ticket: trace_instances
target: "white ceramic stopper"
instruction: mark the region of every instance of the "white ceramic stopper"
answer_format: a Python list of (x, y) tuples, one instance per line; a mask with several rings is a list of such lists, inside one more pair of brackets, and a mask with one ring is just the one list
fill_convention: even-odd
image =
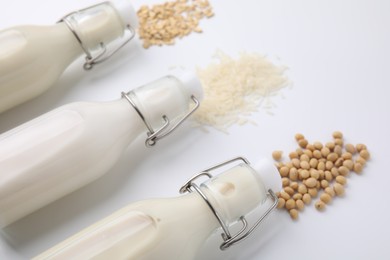
[(138, 18), (135, 10), (133, 6), (130, 2), (129, 0), (110, 0), (110, 2), (114, 8), (115, 8), (119, 15), (122, 21), (125, 25), (130, 25), (132, 28), (137, 29), (138, 27)]
[(282, 183), (280, 175), (276, 167), (272, 161), (267, 159), (263, 159), (252, 165), (253, 169), (258, 173), (258, 176), (261, 180), (266, 189), (266, 190), (270, 189), (274, 192), (279, 192), (282, 188)]
[(182, 83), (191, 95), (194, 95), (200, 102), (203, 98), (203, 90), (202, 85), (197, 75), (193, 72), (188, 70), (180, 69), (174, 69), (170, 74), (182, 82)]

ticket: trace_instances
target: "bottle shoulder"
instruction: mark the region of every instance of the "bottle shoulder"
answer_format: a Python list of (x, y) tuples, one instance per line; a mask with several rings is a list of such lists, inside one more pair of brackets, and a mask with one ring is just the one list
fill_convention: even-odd
[[(56, 60), (58, 61), (52, 64), (62, 64), (62, 60), (66, 60), (66, 66), (69, 60), (73, 60), (83, 52), (77, 40), (65, 24), (61, 23), (56, 23), (58, 24), (41, 26), (31, 25), (18, 26), (0, 31), (0, 70), (2, 64), (7, 63), (10, 65), (14, 63), (20, 66), (31, 63), (29, 59), (39, 60), (43, 61), (47, 60), (47, 62)], [(43, 63), (40, 65), (45, 67)]]

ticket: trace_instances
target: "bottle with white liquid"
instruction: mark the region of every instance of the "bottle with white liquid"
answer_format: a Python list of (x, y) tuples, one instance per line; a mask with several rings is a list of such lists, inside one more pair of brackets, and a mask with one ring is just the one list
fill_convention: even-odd
[[(248, 237), (263, 220), (277, 205), (277, 197), (273, 191), (281, 190), (281, 179), (278, 171), (272, 162), (268, 160), (261, 160), (253, 168), (245, 158), (239, 157), (203, 171), (194, 177), (182, 187), (181, 192), (189, 192), (186, 196), (168, 199), (160, 199), (141, 201), (130, 205), (85, 229), (36, 257), (32, 260), (57, 260), (61, 259), (84, 260), (90, 259), (143, 260), (169, 259), (192, 260), (196, 255), (199, 249), (211, 234), (221, 226), (223, 241), (220, 248), (224, 250)], [(247, 222), (245, 216), (259, 206), (268, 207), (261, 217), (250, 227)], [(210, 171), (237, 161), (244, 161), (214, 177), (210, 173)], [(243, 228), (236, 234), (231, 234), (229, 230), (230, 226), (238, 221), (243, 223)], [(199, 186), (194, 183), (195, 179), (203, 176), (210, 178)], [(266, 203), (268, 197), (273, 203)]]
[(109, 43), (120, 41), (124, 42), (119, 48), (129, 41), (134, 37), (136, 27), (138, 26), (136, 13), (128, 0), (111, 0), (67, 15), (56, 24), (49, 26), (20, 26), (0, 31), (0, 113), (39, 95), (48, 89), (60, 76), (70, 64), (84, 53), (86, 57), (85, 69), (91, 69), (94, 64), (104, 61), (119, 49), (108, 51)]
[(127, 146), (141, 134), (146, 134), (146, 146), (152, 146), (161, 138), (169, 134), (200, 105), (198, 99), (202, 97), (201, 85), (197, 77), (191, 73), (182, 71), (174, 76), (167, 76), (122, 95), (122, 99), (105, 103), (90, 103), (82, 102), (69, 104), (58, 108), (0, 135), (0, 226), (3, 227), (66, 195), (96, 179), (105, 173), (113, 166)]

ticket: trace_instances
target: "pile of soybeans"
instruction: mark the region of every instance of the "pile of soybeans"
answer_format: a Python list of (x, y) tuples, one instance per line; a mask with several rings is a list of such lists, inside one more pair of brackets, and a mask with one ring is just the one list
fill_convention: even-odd
[(302, 134), (296, 134), (294, 139), (298, 142), (299, 148), (289, 154), (289, 161), (285, 162), (281, 162), (282, 156), (282, 151), (274, 151), (272, 155), (277, 162), (276, 164), (282, 179), (283, 189), (277, 194), (279, 199), (277, 208), (286, 209), (294, 220), (298, 218), (298, 212), (303, 210), (305, 206), (310, 204), (312, 200), (316, 200), (314, 207), (322, 212), (326, 207), (334, 198), (343, 196), (345, 192), (345, 186), (347, 183), (347, 177), (353, 172), (360, 175), (370, 155), (365, 144), (344, 144), (343, 135), (340, 131), (333, 132), (333, 141), (324, 144), (320, 142), (309, 143)]

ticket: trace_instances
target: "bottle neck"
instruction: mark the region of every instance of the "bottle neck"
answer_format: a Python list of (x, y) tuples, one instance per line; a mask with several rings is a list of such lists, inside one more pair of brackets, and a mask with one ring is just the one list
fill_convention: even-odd
[(60, 55), (64, 57), (65, 66), (67, 66), (79, 57), (84, 53), (83, 49), (80, 45), (80, 44), (69, 29), (69, 28), (66, 24), (61, 22), (62, 23), (57, 23), (56, 25), (52, 26), (52, 35), (53, 35), (52, 39), (58, 42), (57, 45), (62, 47), (55, 51), (59, 51), (58, 55)]
[[(172, 209), (175, 213), (174, 216), (176, 225), (175, 225), (170, 232), (175, 232), (179, 233), (178, 240), (188, 240), (183, 247), (183, 256), (189, 254), (196, 253), (198, 249), (215, 230), (220, 227), (219, 223), (205, 201), (204, 201), (200, 195), (194, 192), (172, 200)], [(183, 259), (180, 256), (179, 259)]]
[(114, 135), (122, 137), (121, 142), (123, 144), (123, 148), (127, 147), (130, 144), (140, 136), (147, 136), (147, 129), (144, 124), (142, 120), (134, 109), (125, 98), (122, 98), (117, 100), (100, 104), (108, 108), (101, 111), (107, 111), (101, 115), (101, 119), (104, 125), (108, 125), (112, 128), (111, 132), (106, 134)]
[[(155, 232), (149, 244), (145, 245), (143, 249), (139, 251), (137, 255), (134, 259), (150, 260), (155, 259), (171, 259), (192, 260), (199, 250), (202, 245), (219, 226), (219, 223), (203, 199), (197, 193), (193, 193), (171, 199), (153, 200), (141, 202), (129, 207), (145, 213), (155, 221)], [(145, 233), (149, 231), (145, 230)]]

